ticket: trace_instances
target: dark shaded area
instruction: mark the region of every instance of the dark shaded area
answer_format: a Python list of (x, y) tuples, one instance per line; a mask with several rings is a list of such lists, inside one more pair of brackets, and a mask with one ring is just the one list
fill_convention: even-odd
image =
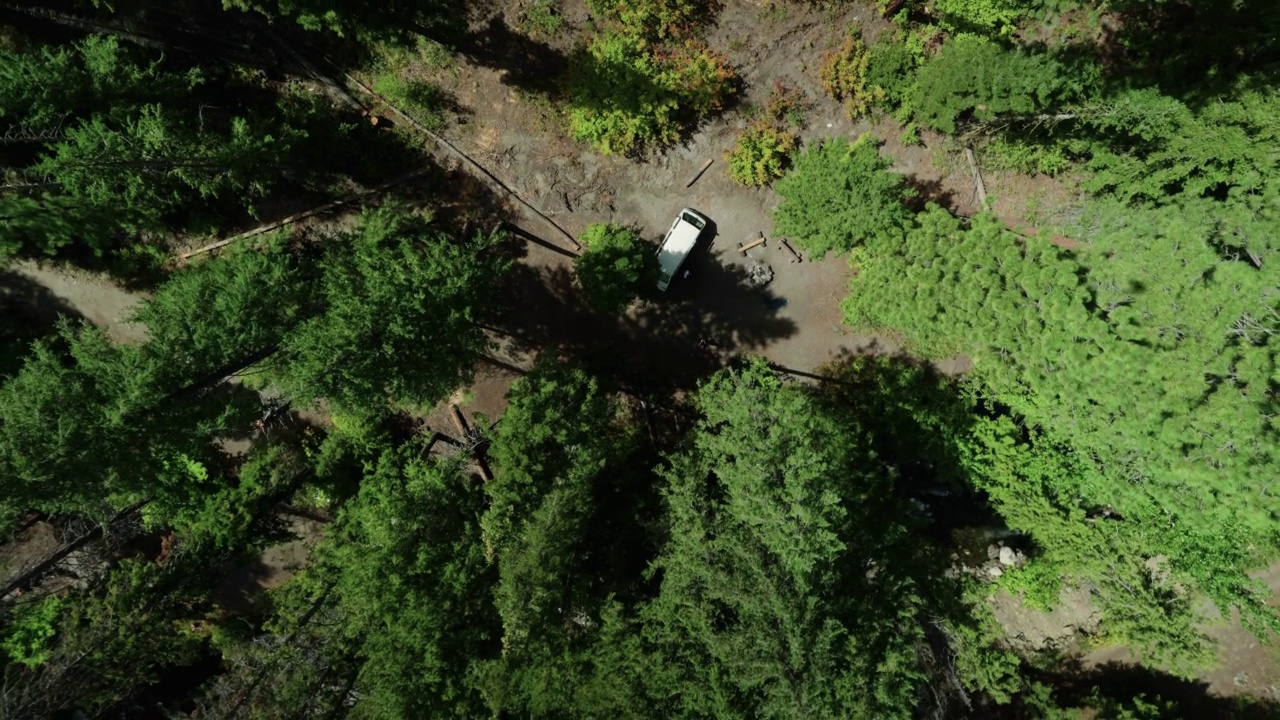
[[(1059, 661), (1056, 672), (1031, 671), (1032, 676), (1053, 685), (1055, 698), (1061, 705), (1069, 707), (1088, 706), (1099, 708), (1099, 717), (1114, 717), (1117, 710), (1142, 695), (1148, 703), (1161, 699), (1174, 705), (1175, 709), (1150, 717), (1169, 718), (1195, 718), (1199, 720), (1268, 720), (1280, 717), (1280, 704), (1249, 696), (1223, 697), (1210, 693), (1206, 682), (1190, 680), (1146, 667), (1111, 662), (1094, 668), (1086, 668), (1078, 658), (1064, 658)], [(997, 717), (1021, 718), (1029, 716), (1018, 712), (1015, 704), (1013, 714), (998, 714)]]
[(952, 191), (944, 187), (941, 179), (928, 179), (915, 175), (903, 175), (903, 185), (910, 190), (913, 194), (903, 202), (915, 213), (922, 212), (930, 202), (945, 208), (955, 207), (955, 197)]
[(545, 240), (539, 236), (523, 228), (513, 224), (507, 224), (503, 227), (516, 238), (528, 242), (535, 244), (568, 258), (573, 259), (577, 257), (573, 252)]
[(506, 280), (501, 315), (493, 323), (522, 351), (549, 350), (573, 359), (592, 374), (642, 396), (670, 397), (673, 392), (693, 390), (698, 381), (721, 367), (723, 357), (759, 349), (796, 331), (793, 321), (779, 317), (765, 305), (762, 289), (752, 286), (744, 268), (719, 264), (708, 250), (716, 234), (712, 224), (685, 263), (690, 277), (678, 277), (665, 294), (655, 290), (624, 316), (599, 315), (588, 308), (576, 288), (572, 270), (563, 267), (535, 268), (520, 263)]
[(75, 309), (42, 285), (10, 269), (0, 269), (0, 378), (13, 374), (20, 369), (24, 358), (31, 343), (54, 332), (61, 317), (74, 322), (84, 321), (83, 316)]
[(569, 70), (569, 59), (564, 53), (548, 44), (512, 30), (501, 15), (490, 19), (483, 29), (469, 33), (458, 42), (457, 49), (471, 62), (482, 67), (498, 70), (503, 83), (525, 91), (553, 97), (562, 94)]
[(1194, 107), (1230, 90), (1240, 76), (1250, 76), (1249, 83), (1259, 89), (1275, 85), (1280, 59), (1280, 5), (1272, 0), (1182, 0), (1178, 2), (1161, 2), (1154, 0), (1120, 0), (1110, 4), (1118, 10), (1116, 25), (1108, 29), (1102, 43), (1099, 60), (1129, 88), (1155, 84), (1166, 94), (1178, 97)]
[[(162, 277), (161, 268), (170, 252), (161, 236), (174, 232), (196, 236), (229, 235), (306, 210), (349, 192), (352, 184), (369, 188), (420, 166), (428, 156), (415, 142), (389, 130), (386, 122), (374, 127), (353, 108), (335, 105), (321, 95), (282, 93), (278, 82), (289, 76), (310, 77), (309, 68), (299, 65), (287, 50), (294, 42), (301, 48), (308, 35), (299, 28), (272, 30), (259, 15), (224, 10), (219, 2), (192, 0), (176, 4), (122, 3), (112, 12), (83, 3), (61, 0), (54, 3), (0, 8), (0, 21), (10, 22), (32, 40), (63, 47), (94, 32), (118, 36), (129, 55), (142, 62), (160, 61), (167, 71), (182, 72), (198, 66), (206, 81), (193, 91), (157, 99), (194, 133), (197, 124), (204, 145), (227, 144), (235, 118), (247, 119), (251, 135), (285, 139), (271, 173), (248, 162), (235, 170), (255, 185), (260, 183), (265, 192), (224, 191), (208, 198), (192, 190), (176, 205), (145, 210), (158, 213), (158, 227), (148, 226), (145, 240), (128, 231), (118, 222), (136, 208), (91, 205), (83, 198), (70, 199), (71, 206), (105, 222), (84, 239), (60, 250), (60, 257), (80, 266), (111, 273), (135, 287), (151, 287)], [(149, 182), (172, 182), (168, 157), (142, 175), (152, 174)], [(30, 163), (53, 146), (42, 144), (23, 144)], [(443, 110), (457, 101), (437, 93), (429, 99)], [(89, 108), (65, 122), (70, 127), (101, 108)], [(136, 102), (123, 100), (117, 109), (128, 114)]]

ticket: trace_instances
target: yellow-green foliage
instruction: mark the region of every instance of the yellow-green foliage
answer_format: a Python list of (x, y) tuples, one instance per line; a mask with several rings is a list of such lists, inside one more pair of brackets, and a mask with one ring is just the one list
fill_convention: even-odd
[(657, 48), (639, 37), (610, 31), (592, 39), (586, 49), (576, 56), (569, 115), (571, 135), (574, 139), (589, 142), (604, 154), (629, 154), (651, 146), (668, 144), (678, 139), (685, 128), (700, 116), (719, 109), (734, 89), (735, 74), (725, 58), (692, 40), (674, 48)]
[(762, 113), (756, 110), (757, 118), (738, 138), (735, 148), (726, 154), (731, 178), (740, 184), (751, 187), (763, 186), (784, 175), (790, 164), (791, 156), (798, 147), (797, 135), (787, 130), (787, 126), (802, 126), (807, 104), (803, 94), (776, 81)]
[(53, 596), (36, 603), (19, 605), (8, 628), (0, 639), (0, 652), (10, 661), (32, 670), (44, 663), (50, 655), (64, 603), (61, 598)]
[(716, 7), (704, 0), (588, 0), (587, 5), (597, 15), (615, 17), (628, 34), (653, 40), (689, 37), (704, 23), (715, 15)]
[(942, 24), (952, 30), (975, 29), (989, 32), (993, 31), (1001, 35), (1010, 35), (1015, 32), (1017, 22), (1025, 12), (1018, 7), (1018, 0), (936, 0), (935, 9), (942, 20)]
[(730, 176), (738, 183), (747, 186), (763, 186), (784, 175), (792, 153), (797, 145), (796, 134), (765, 125), (754, 125), (741, 134), (734, 149), (726, 155), (729, 165)]
[(884, 90), (878, 86), (869, 84), (867, 80), (870, 53), (860, 38), (860, 30), (854, 26), (840, 49), (827, 55), (821, 71), (821, 81), (826, 92), (835, 99), (844, 101), (849, 117), (855, 118), (868, 112), (873, 105), (884, 100)]

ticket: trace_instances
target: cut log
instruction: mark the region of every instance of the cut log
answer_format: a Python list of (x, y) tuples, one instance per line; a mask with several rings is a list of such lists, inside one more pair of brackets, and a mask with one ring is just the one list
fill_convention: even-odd
[(739, 252), (745, 255), (747, 251), (754, 248), (765, 244), (767, 239), (761, 231), (758, 237), (743, 244), (738, 247)]
[(706, 160), (703, 165), (688, 178), (685, 184), (686, 188), (691, 187), (705, 172), (713, 163), (715, 159), (711, 158)]
[(784, 237), (780, 241), (782, 245), (794, 258), (792, 262), (798, 263), (803, 261), (802, 257), (789, 243)]
[(451, 403), (450, 408), (451, 412), (450, 415), (460, 435), (464, 440), (470, 436), (470, 431), (467, 422), (458, 405)]

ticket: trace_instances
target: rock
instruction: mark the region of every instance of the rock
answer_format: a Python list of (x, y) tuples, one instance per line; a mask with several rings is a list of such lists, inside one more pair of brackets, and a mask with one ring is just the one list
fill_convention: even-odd
[(1003, 575), (1003, 570), (998, 566), (990, 566), (987, 571), (988, 575), (993, 578), (998, 578)]
[(987, 548), (987, 556), (989, 560), (995, 560), (999, 559), (1001, 552), (1001, 548), (996, 545), (989, 545)]
[(999, 561), (1002, 565), (1009, 566), (1013, 566), (1017, 564), (1018, 560), (1018, 553), (1010, 547), (1001, 547), (999, 550)]

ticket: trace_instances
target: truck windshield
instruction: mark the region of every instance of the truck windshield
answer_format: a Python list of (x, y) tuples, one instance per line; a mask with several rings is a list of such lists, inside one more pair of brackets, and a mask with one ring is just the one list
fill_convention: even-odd
[(692, 225), (699, 230), (704, 229), (705, 222), (699, 218), (688, 213), (683, 213), (682, 216), (684, 221)]

